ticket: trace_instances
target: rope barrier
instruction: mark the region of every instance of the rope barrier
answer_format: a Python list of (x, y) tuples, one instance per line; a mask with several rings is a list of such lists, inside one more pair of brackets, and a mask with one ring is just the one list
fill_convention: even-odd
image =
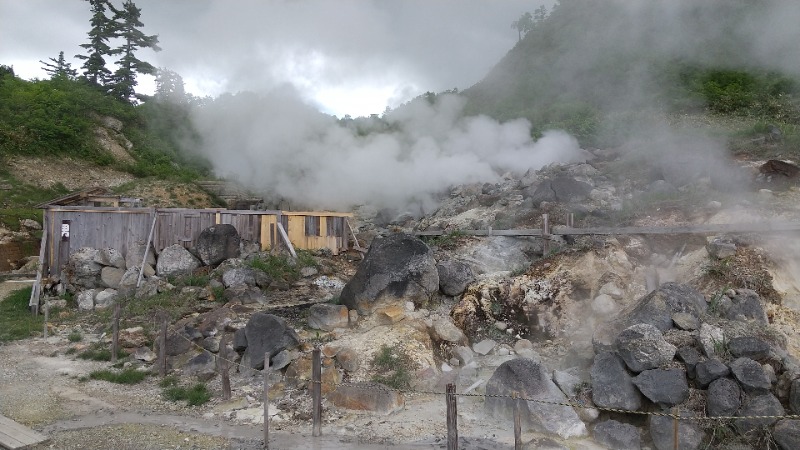
[[(450, 395), (461, 397), (471, 397), (494, 398), (515, 399), (535, 403), (584, 409), (594, 409), (599, 411), (638, 415), (668, 417), (676, 420), (693, 421), (718, 421), (752, 419), (774, 419), (778, 420), (787, 419), (800, 420), (800, 415), (764, 415), (742, 416), (694, 416), (663, 412), (649, 411), (635, 411), (623, 409), (602, 407), (574, 402), (562, 402), (500, 394), (454, 393)], [(394, 392), (409, 395), (439, 395), (444, 396), (448, 393), (422, 390), (399, 389), (376, 385), (366, 385), (347, 382), (336, 385), (366, 390), (377, 390), (387, 392)], [(217, 356), (225, 361), (238, 367), (244, 367), (248, 370), (260, 371), (231, 360)], [(196, 348), (205, 351), (206, 349), (177, 332), (176, 335), (187, 341)], [(319, 381), (311, 380), (310, 383), (322, 383)]]

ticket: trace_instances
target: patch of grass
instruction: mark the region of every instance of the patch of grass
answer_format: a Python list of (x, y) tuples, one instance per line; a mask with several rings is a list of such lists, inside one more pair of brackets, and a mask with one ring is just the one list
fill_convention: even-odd
[(65, 351), (65, 355), (71, 355), (77, 353), (77, 349), (74, 347), (70, 347)]
[(249, 260), (247, 264), (254, 269), (261, 270), (274, 279), (281, 279), (288, 282), (296, 281), (300, 277), (298, 265), (285, 256), (271, 255), (265, 257), (257, 257)]
[(205, 274), (190, 274), (188, 275), (181, 276), (172, 281), (172, 285), (173, 284), (179, 287), (193, 286), (200, 287), (204, 287), (209, 283), (210, 279), (209, 275)]
[(416, 363), (412, 360), (405, 348), (399, 345), (390, 346), (386, 345), (382, 345), (378, 352), (374, 356), (372, 362), (372, 366), (376, 373), (371, 377), (372, 381), (380, 383), (395, 389), (407, 389), (411, 387), (412, 373), (416, 367)]
[(311, 252), (307, 250), (297, 250), (297, 264), (301, 267), (310, 267), (319, 268), (319, 264), (316, 260)]
[(119, 384), (137, 384), (146, 378), (147, 374), (143, 372), (133, 369), (126, 369), (120, 372), (111, 371), (106, 369), (107, 370), (101, 370), (90, 373), (89, 378), (95, 380), (101, 380)]
[(82, 341), (83, 337), (82, 333), (81, 332), (77, 330), (73, 330), (68, 336), (68, 341), (73, 343)]
[(177, 386), (179, 381), (177, 377), (173, 375), (171, 375), (164, 377), (159, 383), (159, 387), (164, 388), (170, 387)]
[(225, 300), (224, 294), (225, 290), (224, 286), (216, 286), (211, 289), (213, 296), (215, 300), (220, 302), (224, 302)]
[(443, 249), (452, 249), (458, 246), (463, 239), (466, 235), (459, 230), (457, 230), (438, 236), (423, 238), (429, 246), (434, 246), (439, 247)]
[(0, 343), (23, 339), (31, 337), (36, 332), (40, 332), (43, 328), (43, 316), (33, 316), (28, 308), (32, 287), (25, 288), (13, 291), (7, 296), (5, 300), (0, 301)]
[(81, 359), (96, 361), (111, 361), (111, 351), (107, 348), (101, 344), (97, 343), (98, 344), (94, 344), (84, 351), (77, 356)]
[(211, 394), (204, 383), (197, 383), (190, 387), (187, 387), (175, 385), (162, 386), (164, 389), (162, 394), (165, 399), (175, 402), (180, 401), (187, 401), (188, 405), (193, 406), (201, 405), (209, 401), (211, 397)]

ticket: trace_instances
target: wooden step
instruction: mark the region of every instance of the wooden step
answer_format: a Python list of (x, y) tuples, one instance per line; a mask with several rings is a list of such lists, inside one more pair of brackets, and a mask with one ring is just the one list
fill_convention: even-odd
[(12, 420), (0, 414), (0, 448), (11, 450), (24, 449), (43, 442), (49, 441), (49, 437), (43, 435)]

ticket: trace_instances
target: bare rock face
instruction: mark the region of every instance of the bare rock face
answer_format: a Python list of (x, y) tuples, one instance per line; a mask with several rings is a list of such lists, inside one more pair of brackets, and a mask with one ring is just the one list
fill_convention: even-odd
[(77, 288), (83, 288), (90, 289), (98, 287), (100, 283), (100, 276), (103, 266), (97, 263), (98, 254), (98, 250), (93, 248), (84, 247), (79, 249), (70, 255), (68, 263), (65, 271), (67, 274), (69, 284)]
[(354, 277), (345, 286), (340, 295), (341, 303), (349, 309), (355, 309), (362, 315), (370, 315), (378, 305), (400, 301), (413, 301), (416, 305), (425, 304), (439, 290), (439, 277), (432, 251), (422, 240), (408, 234), (398, 233), (374, 241), (365, 258), (361, 263)]
[(310, 328), (326, 331), (331, 331), (337, 328), (347, 328), (349, 323), (349, 314), (346, 306), (321, 303), (318, 303), (311, 306), (309, 310), (308, 324)]
[(690, 286), (676, 283), (663, 283), (659, 289), (640, 299), (637, 305), (626, 318), (627, 325), (642, 323), (653, 325), (663, 333), (673, 327), (673, 315), (679, 312), (688, 313), (696, 317), (701, 314), (705, 313), (707, 306), (703, 295), (698, 291)]
[(235, 227), (229, 224), (221, 224), (212, 226), (202, 230), (195, 245), (195, 249), (204, 265), (215, 266), (227, 259), (240, 257), (240, 247), (241, 239)]
[(338, 386), (335, 391), (328, 395), (327, 399), (333, 403), (337, 407), (354, 410), (365, 411), (383, 415), (388, 415), (403, 409), (405, 404), (402, 394), (389, 390), (386, 386), (376, 383), (350, 383), (352, 384)]
[(648, 399), (657, 404), (670, 407), (680, 404), (689, 397), (689, 388), (684, 369), (652, 369), (644, 371), (634, 378), (633, 382)]
[(456, 296), (462, 294), (469, 284), (476, 280), (470, 266), (463, 262), (455, 260), (448, 260), (446, 261), (440, 261), (437, 265), (437, 269), (439, 277), (440, 291), (444, 294), (450, 296)]
[(175, 276), (191, 274), (196, 269), (200, 267), (200, 261), (181, 245), (176, 244), (165, 248), (160, 254), (156, 266), (156, 273), (160, 276)]
[[(671, 450), (675, 448), (673, 426), (673, 419), (666, 416), (650, 416), (649, 423), (650, 434), (654, 445), (657, 450)], [(690, 421), (682, 420), (679, 421), (678, 442), (678, 448), (684, 450), (694, 450), (699, 449), (704, 437), (702, 429), (695, 423)]]
[(616, 355), (610, 352), (605, 352), (596, 355), (590, 373), (592, 385), (592, 399), (596, 406), (607, 408), (615, 408), (633, 411), (638, 410), (642, 404), (642, 396), (633, 383), (632, 378), (626, 369), (623, 361)]
[[(246, 341), (246, 348), (243, 355), (242, 363), (254, 369), (261, 370), (264, 365), (264, 354), (269, 353), (270, 358), (287, 349), (293, 349), (299, 345), (300, 339), (296, 332), (281, 318), (271, 314), (255, 313), (251, 317), (244, 329), (244, 337)], [(234, 341), (234, 346), (241, 346), (241, 342)], [(235, 339), (241, 339), (238, 332)]]
[[(549, 371), (539, 362), (524, 358), (517, 358), (501, 364), (493, 374), (486, 387), (487, 396), (485, 406), (488, 413), (496, 417), (513, 418), (514, 400), (510, 397), (515, 391), (523, 398), (539, 400), (547, 402), (565, 402), (567, 398), (550, 378)], [(524, 401), (521, 410), (523, 425), (529, 428), (555, 434), (565, 439), (584, 436), (589, 433), (573, 408), (533, 401)], [(509, 397), (491, 397), (492, 395), (507, 396)]]
[(609, 448), (624, 450), (637, 450), (641, 449), (641, 437), (638, 428), (632, 425), (623, 423), (613, 420), (608, 420), (595, 425), (593, 432), (593, 436), (595, 440)]

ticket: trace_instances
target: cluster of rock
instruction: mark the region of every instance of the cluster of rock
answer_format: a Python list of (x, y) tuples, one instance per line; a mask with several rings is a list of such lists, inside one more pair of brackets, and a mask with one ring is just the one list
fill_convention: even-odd
[[(770, 418), (752, 418), (752, 416), (783, 416), (788, 413), (782, 404), (788, 404), (792, 415), (800, 412), (800, 366), (782, 347), (781, 340), (767, 330), (767, 318), (757, 294), (745, 289), (730, 291), (710, 308), (701, 294), (689, 286), (668, 283), (641, 299), (634, 308), (608, 327), (616, 332), (600, 329), (595, 343), (596, 355), (590, 371), (593, 404), (598, 407), (629, 411), (669, 412), (676, 407), (686, 416), (741, 417), (732, 421), (736, 430), (743, 436), (760, 429), (769, 429), (783, 449), (798, 448), (797, 432), (786, 432), (800, 426), (797, 420)], [(602, 443), (619, 448), (640, 448), (640, 432), (634, 425), (605, 420), (595, 425), (595, 438)], [(650, 438), (658, 450), (673, 448), (673, 434), (665, 432), (669, 427), (670, 417), (651, 415), (647, 426)], [(701, 421), (681, 420), (679, 448), (698, 449), (706, 437)]]
[(47, 286), (48, 290), (58, 293), (68, 292), (74, 295), (80, 310), (102, 309), (114, 304), (119, 296), (132, 297), (146, 297), (172, 288), (167, 280), (190, 274), (202, 266), (216, 266), (227, 259), (240, 257), (242, 241), (233, 225), (216, 225), (202, 231), (191, 251), (178, 244), (163, 248), (157, 256), (152, 246), (148, 248), (145, 243), (132, 243), (124, 252), (113, 248), (81, 248), (71, 253), (59, 279), (53, 281)]

